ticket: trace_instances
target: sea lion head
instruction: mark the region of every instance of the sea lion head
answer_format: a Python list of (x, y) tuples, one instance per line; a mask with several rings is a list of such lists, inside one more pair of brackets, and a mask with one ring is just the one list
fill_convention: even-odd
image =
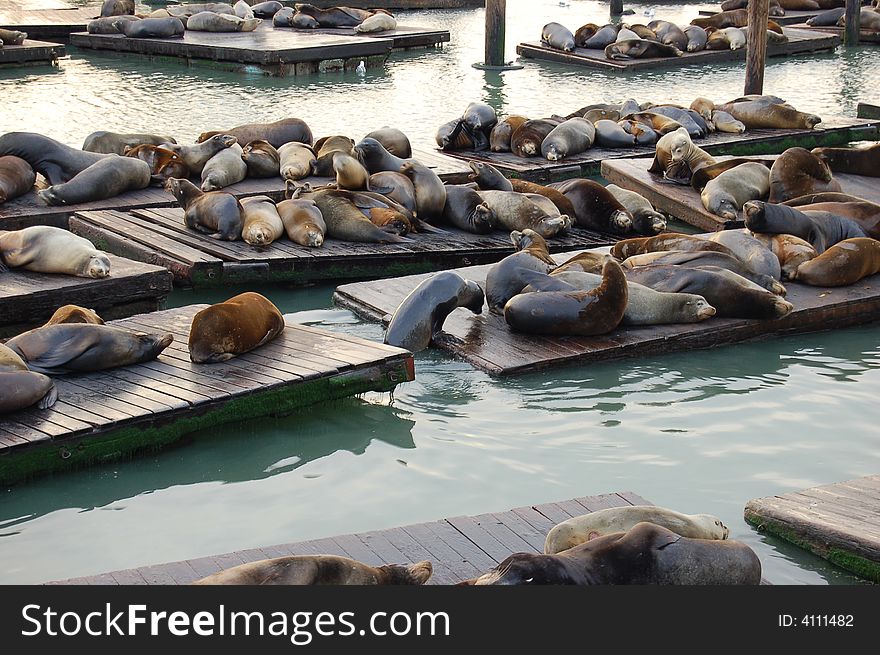
[(658, 142), (658, 148), (661, 147), (660, 141), (663, 141), (662, 147), (666, 149), (670, 154), (671, 161), (676, 162), (685, 159), (690, 153), (694, 145), (686, 128), (681, 127), (663, 136)]
[(616, 210), (609, 216), (611, 227), (621, 233), (632, 231), (633, 227), (633, 218), (629, 211), (625, 210)]
[(54, 206), (67, 204), (64, 200), (58, 197), (52, 186), (37, 192), (38, 197), (44, 202), (49, 205), (54, 205)]
[(712, 213), (726, 220), (737, 220), (737, 207), (735, 201), (731, 195), (726, 193), (716, 193), (709, 201), (707, 209)]
[(227, 148), (237, 143), (237, 139), (235, 136), (226, 134), (216, 134), (209, 139), (216, 144), (222, 144), (222, 147)]
[(546, 241), (542, 236), (533, 230), (529, 229), (521, 231), (512, 231), (510, 235), (511, 241), (517, 251), (520, 251), (535, 248), (548, 252), (548, 247)]
[[(716, 308), (709, 304), (707, 300), (701, 296), (693, 294), (681, 294), (689, 297), (684, 303), (685, 313), (697, 322), (710, 318), (716, 314)], [(716, 524), (716, 528), (723, 531), (724, 536), (719, 538), (726, 538), (730, 531), (720, 521), (706, 514), (703, 518), (711, 519), (713, 524)]]
[(261, 223), (255, 223), (250, 226), (246, 232), (242, 234), (242, 239), (251, 245), (260, 246), (269, 245), (273, 240), (273, 234), (271, 229), (267, 226)]
[(86, 265), (85, 270), (86, 275), (91, 278), (107, 278), (110, 274), (110, 260), (104, 253), (96, 253), (90, 257)]
[(486, 203), (481, 203), (474, 208), (471, 222), (476, 229), (488, 232), (494, 229), (496, 222), (496, 218), (494, 213)]
[(471, 280), (465, 280), (465, 285), (460, 294), (460, 305), (470, 310), (476, 314), (481, 314), (485, 299), (485, 295), (483, 289), (475, 282)]
[(565, 153), (560, 153), (555, 143), (547, 148), (546, 158), (551, 161), (557, 161), (562, 159), (566, 156)]
[(312, 229), (310, 228), (307, 232), (307, 240), (308, 246), (313, 247), (321, 247), (324, 241), (324, 236), (321, 231), (316, 228)]
[(491, 571), (479, 577), (474, 581), (474, 585), (543, 585), (561, 582), (560, 576), (552, 573), (562, 573), (558, 571), (559, 565), (554, 557), (527, 553), (514, 553), (503, 561)]
[(135, 353), (136, 360), (135, 363), (145, 362), (154, 359), (173, 342), (173, 335), (169, 333), (159, 334), (133, 333), (134, 343), (132, 349)]
[(422, 585), (426, 583), (431, 576), (433, 571), (432, 565), (430, 561), (425, 560), (411, 565), (384, 565), (377, 568), (385, 574), (385, 584), (394, 585)]
[[(694, 518), (704, 521), (707, 527), (712, 533), (715, 538), (723, 540), (728, 539), (730, 531), (728, 527), (724, 525), (722, 521), (717, 517), (707, 514), (694, 515), (696, 516)], [(714, 314), (714, 307), (713, 309), (713, 316)], [(699, 295), (698, 297), (702, 299)]]
[(748, 201), (743, 206), (743, 211), (746, 228), (754, 232), (762, 232), (766, 226), (765, 207), (763, 201)]

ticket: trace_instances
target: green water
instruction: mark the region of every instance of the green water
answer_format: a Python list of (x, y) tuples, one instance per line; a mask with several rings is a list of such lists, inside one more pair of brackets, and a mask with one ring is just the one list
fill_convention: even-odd
[[(511, 379), (497, 380), (443, 354), (427, 351), (416, 356), (416, 379), (390, 394), (374, 394), (316, 407), (285, 418), (254, 421), (197, 434), (160, 454), (39, 480), (0, 492), (0, 583), (32, 583), (273, 544), (616, 491), (632, 490), (653, 502), (686, 512), (714, 512), (760, 555), (767, 578), (776, 583), (854, 583), (858, 580), (797, 548), (758, 534), (742, 520), (742, 508), (749, 499), (874, 473), (880, 471), (880, 412), (876, 399), (880, 376), (880, 337), (875, 326), (834, 331), (829, 332), (631, 361), (569, 368)], [(524, 70), (493, 75), (470, 68), (482, 55), (482, 10), (404, 13), (402, 23), (446, 26), (453, 41), (441, 49), (394, 54), (383, 70), (280, 80), (75, 51), (56, 71), (0, 72), (0, 132), (34, 129), (76, 146), (93, 130), (162, 131), (188, 141), (206, 129), (289, 115), (307, 118), (317, 136), (340, 131), (356, 137), (384, 124), (400, 125), (417, 145), (430, 146), (434, 130), (474, 99), (485, 99), (501, 110), (536, 115), (565, 112), (588, 103), (625, 98), (689, 100), (698, 95), (722, 99), (741, 93), (743, 65), (739, 63), (628, 75), (614, 75), (527, 62)], [(764, 86), (804, 110), (828, 116), (854, 114), (856, 102), (874, 100), (880, 79), (876, 49), (864, 49), (770, 61)], [(300, 322), (379, 340), (383, 330), (331, 305), (332, 285), (303, 288), (255, 287)], [(513, 59), (516, 42), (535, 39), (543, 22), (558, 20), (572, 27), (604, 17), (608, 5), (572, 0), (570, 5), (508, 1), (508, 55)], [(220, 301), (244, 289), (226, 288), (209, 292), (174, 292), (170, 305)], [(695, 16), (697, 5), (657, 8), (657, 16), (684, 22)]]

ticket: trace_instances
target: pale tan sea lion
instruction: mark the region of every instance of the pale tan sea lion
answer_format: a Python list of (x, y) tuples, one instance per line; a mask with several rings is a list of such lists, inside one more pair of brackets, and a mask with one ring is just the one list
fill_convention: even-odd
[(267, 246), (279, 238), (285, 233), (284, 226), (274, 203), (268, 196), (252, 196), (239, 200), (242, 207), (242, 239), (251, 245), (258, 246)]
[(48, 226), (33, 226), (17, 231), (0, 232), (0, 262), (11, 268), (17, 268), (42, 273), (53, 273), (95, 278), (103, 278), (110, 275), (110, 261), (106, 254), (96, 249), (90, 241), (59, 228)]
[(276, 209), (280, 217), (288, 238), (298, 244), (309, 247), (319, 247), (323, 244), (326, 231), (326, 225), (320, 210), (313, 201), (302, 199), (289, 199), (278, 203)]

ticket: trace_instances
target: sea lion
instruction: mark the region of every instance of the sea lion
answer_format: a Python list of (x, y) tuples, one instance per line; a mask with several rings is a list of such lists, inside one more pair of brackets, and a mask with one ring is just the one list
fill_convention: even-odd
[(481, 162), (470, 161), (468, 164), (472, 172), (468, 175), (468, 179), (474, 181), (480, 189), (489, 190), (514, 191), (512, 182), (503, 176), (503, 174), (490, 164)]
[(661, 44), (669, 45), (680, 51), (686, 50), (688, 43), (688, 38), (682, 30), (675, 24), (668, 21), (658, 20), (653, 20), (648, 23), (647, 27), (655, 33)]
[(443, 210), (446, 200), (446, 189), (444, 184), (433, 170), (414, 160), (403, 163), (398, 172), (408, 177), (414, 186), (417, 214), (420, 220), (440, 219), (443, 214)]
[(634, 146), (636, 142), (636, 136), (628, 132), (617, 122), (610, 120), (603, 119), (598, 121), (594, 124), (595, 132), (595, 146), (606, 148), (621, 148)]
[(574, 271), (600, 274), (607, 255), (592, 250), (588, 250), (579, 253), (571, 257), (564, 263), (553, 269), (552, 274), (556, 276), (569, 271)]
[[(680, 126), (685, 127), (692, 138), (701, 138), (710, 132), (710, 127), (706, 120), (697, 112), (691, 109), (687, 109), (682, 107), (667, 105), (655, 105), (642, 113), (664, 116), (680, 124)], [(658, 120), (654, 118), (651, 120)]]
[[(684, 127), (679, 121), (659, 113), (652, 111), (646, 111), (630, 114), (627, 118), (644, 124), (650, 127), (660, 135), (664, 135)], [(687, 130), (690, 136), (692, 130)]]
[(696, 294), (701, 296), (716, 309), (716, 315), (720, 317), (730, 317), (763, 319), (778, 318), (786, 315), (792, 311), (793, 305), (781, 297), (765, 289), (745, 278), (729, 270), (713, 267), (705, 267), (693, 268), (675, 265), (662, 265), (657, 264), (624, 270), (628, 281), (634, 281), (659, 291)]
[(178, 5), (166, 5), (165, 10), (172, 16), (182, 17), (190, 16), (205, 11), (220, 14), (236, 14), (235, 10), (230, 3), (193, 3)]
[(196, 31), (216, 33), (235, 32), (253, 32), (262, 21), (262, 18), (251, 18), (243, 19), (233, 14), (219, 14), (211, 12), (199, 12), (189, 17), (186, 22), (186, 29), (190, 31)]
[(836, 200), (808, 203), (799, 201), (819, 198), (830, 195), (838, 195), (840, 194), (810, 194), (793, 200), (797, 202), (786, 202), (787, 205), (797, 207), (799, 211), (808, 213), (815, 212), (825, 212), (853, 220), (865, 231), (866, 235), (876, 239), (880, 237), (880, 205), (850, 196), (845, 200), (840, 201)]
[(538, 155), (541, 151), (541, 145), (546, 137), (560, 122), (544, 119), (529, 119), (513, 131), (511, 138), (511, 152), (516, 155), (522, 157), (529, 157)]
[(338, 189), (357, 190), (370, 190), (370, 175), (362, 164), (353, 156), (340, 152), (336, 152), (333, 157), (332, 164), (336, 177), (336, 185)]
[(627, 133), (634, 137), (635, 145), (648, 145), (655, 144), (659, 137), (658, 133), (652, 128), (647, 125), (628, 119), (618, 121), (618, 125)]
[(845, 7), (839, 7), (821, 13), (810, 18), (806, 22), (806, 24), (813, 27), (830, 26), (837, 26), (838, 22), (845, 13)]
[(774, 128), (781, 129), (796, 128), (812, 129), (822, 121), (819, 116), (800, 112), (790, 107), (761, 98), (756, 100), (735, 101), (717, 106), (715, 108), (728, 113), (745, 125), (747, 129)]
[(831, 287), (851, 285), (866, 277), (880, 272), (880, 241), (865, 237), (847, 239), (837, 243), (818, 256), (799, 265), (793, 277), (795, 280), (814, 286)]
[(173, 340), (172, 334), (150, 334), (138, 333), (107, 325), (85, 324), (57, 324), (31, 330), (8, 340), (6, 345), (20, 356), (32, 371), (49, 375), (98, 371), (141, 363), (155, 359)]
[(463, 278), (453, 271), (444, 271), (431, 276), (414, 288), (404, 299), (393, 314), (385, 335), (384, 343), (403, 348), (415, 353), (425, 349), (435, 340), (442, 331), (443, 324), (449, 314), (458, 307), (465, 307), (475, 314), (481, 314), (484, 301), (484, 292), (477, 283)]
[(364, 165), (370, 174), (385, 171), (390, 171), (399, 172), (406, 160), (391, 154), (377, 139), (366, 137), (354, 146), (353, 153)]
[(90, 134), (83, 143), (82, 150), (95, 153), (124, 155), (126, 148), (134, 148), (141, 145), (161, 146), (168, 143), (175, 144), (175, 139), (167, 136), (141, 133), (129, 134), (122, 134), (105, 131), (98, 131)]
[(173, 144), (167, 143), (161, 146), (179, 154), (193, 175), (201, 176), (206, 163), (222, 150), (237, 144), (237, 138), (231, 135), (217, 134), (198, 144), (194, 145)]
[(521, 193), (493, 190), (479, 190), (479, 194), (496, 218), (496, 226), (504, 230), (519, 231), (530, 229), (536, 232), (544, 238), (550, 238), (570, 228), (572, 224), (571, 216), (557, 214), (554, 206), (554, 214), (550, 214), (536, 202)]
[(624, 24), (619, 31), (616, 40), (618, 42), (629, 40), (638, 40), (642, 38), (639, 35)]
[(222, 149), (206, 162), (201, 173), (201, 189), (206, 192), (218, 190), (237, 183), (245, 179), (247, 175), (247, 165), (242, 158), (243, 148), (234, 142), (230, 147)]
[(504, 319), (514, 331), (531, 334), (563, 336), (588, 336), (608, 333), (616, 328), (622, 319), (627, 305), (628, 285), (620, 265), (609, 256), (602, 269), (602, 283), (589, 291), (552, 291), (514, 295), (504, 306)]
[(89, 202), (114, 197), (128, 191), (146, 188), (150, 184), (152, 171), (147, 163), (138, 159), (112, 155), (93, 164), (66, 182), (48, 187), (37, 192), (37, 196), (48, 205), (70, 205)]
[(53, 139), (39, 134), (24, 132), (11, 132), (0, 136), (0, 156), (15, 156), (27, 162), (34, 171), (44, 176), (52, 186), (68, 181), (85, 169), (109, 155), (86, 152), (65, 145)]
[(395, 18), (389, 14), (381, 13), (377, 13), (367, 18), (354, 28), (355, 32), (360, 33), (374, 33), (390, 31), (397, 28), (397, 22)]
[(535, 231), (527, 229), (522, 231), (511, 231), (511, 240), (517, 251), (492, 266), (487, 273), (484, 288), (487, 305), (492, 313), (501, 314), (508, 300), (520, 293), (530, 282), (526, 274), (533, 272), (547, 274), (557, 265), (550, 256), (546, 241)]
[(383, 189), (383, 195), (415, 214), (417, 209), (416, 205), (415, 188), (409, 178), (401, 173), (390, 171), (384, 171), (370, 175), (369, 180), (370, 187), (374, 189)]
[(456, 118), (440, 126), (435, 133), (435, 141), (442, 150), (471, 150), (476, 148), (475, 140), (472, 136), (470, 129), (466, 127), (461, 118)]
[(704, 28), (712, 27), (716, 28), (737, 27), (745, 27), (748, 23), (748, 11), (742, 8), (734, 10), (723, 11), (710, 16), (703, 16), (696, 18), (691, 21), (691, 25), (698, 26)]
[(285, 6), (276, 0), (269, 0), (269, 1), (253, 4), (251, 7), (254, 16), (261, 18), (271, 18)]
[(162, 18), (147, 18), (135, 21), (125, 20), (124, 17), (117, 20), (117, 29), (128, 38), (168, 38), (172, 37), (183, 36), (185, 31), (185, 26), (181, 19), (176, 17)]
[(753, 200), (759, 200), (766, 197), (770, 189), (770, 172), (764, 165), (756, 163), (745, 163), (724, 172), (707, 183), (701, 194), (701, 201), (706, 210), (728, 221), (735, 221), (744, 203)]
[(333, 136), (323, 137), (315, 143), (314, 148), (316, 155), (316, 160), (312, 168), (312, 174), (319, 176), (328, 176), (335, 177), (335, 172), (333, 169), (333, 160), (337, 153), (349, 155), (353, 155), (354, 141), (349, 137), (342, 135), (331, 135)]
[(122, 33), (121, 26), (124, 21), (132, 22), (141, 20), (138, 16), (130, 15), (132, 16), (119, 16), (103, 17), (92, 20), (88, 22), (86, 27), (89, 34), (117, 34)]
[(271, 199), (266, 196), (259, 195), (240, 199), (242, 210), (242, 230), (241, 237), (247, 243), (254, 246), (267, 246), (279, 238), (285, 233), (284, 226), (274, 203)]
[(706, 28), (707, 39), (705, 47), (705, 50), (715, 51), (716, 50), (731, 50), (731, 45), (728, 33), (723, 30), (715, 28)]
[(866, 147), (856, 148), (814, 148), (811, 152), (825, 162), (831, 171), (838, 173), (846, 173), (872, 177), (880, 177), (880, 144), (874, 144)]
[(28, 33), (15, 30), (0, 29), (0, 41), (6, 45), (22, 45), (28, 37)]
[(778, 203), (811, 193), (832, 192), (839, 192), (841, 188), (839, 183), (833, 179), (832, 173), (827, 163), (806, 149), (798, 147), (788, 149), (773, 162), (770, 172), (769, 202)]
[(713, 101), (703, 97), (698, 97), (692, 101), (690, 105), (690, 109), (696, 112), (700, 115), (707, 121), (712, 121), (712, 113), (715, 108)]
[[(707, 163), (701, 166), (691, 173), (690, 185), (699, 192), (702, 192), (708, 182), (716, 178), (723, 173), (745, 163), (756, 163), (769, 168), (772, 164), (771, 160), (756, 158), (747, 158), (734, 157), (713, 163)], [(675, 172), (685, 172), (684, 170)]]
[(582, 44), (578, 44), (578, 47), (582, 47), (588, 49), (604, 49), (611, 44), (615, 42), (621, 25), (608, 24), (596, 30), (594, 34), (588, 38), (584, 40)]
[(568, 119), (551, 130), (541, 143), (541, 155), (551, 161), (558, 161), (565, 158), (582, 153), (591, 147), (596, 135), (595, 127), (589, 120), (575, 117)]
[(290, 26), (299, 29), (317, 29), (321, 27), (317, 20), (316, 20), (311, 16), (297, 12), (292, 15), (290, 22)]
[(690, 182), (692, 173), (702, 167), (715, 163), (715, 159), (705, 151), (694, 144), (689, 134), (685, 128), (681, 128), (661, 137), (657, 142), (654, 157), (649, 172), (661, 174), (667, 179), (686, 184)]
[(641, 522), (626, 532), (619, 532), (596, 538), (554, 555), (541, 555), (529, 553), (516, 553), (507, 558), (491, 571), (476, 579), (474, 585), (540, 585), (563, 584), (590, 585), (602, 584), (655, 585), (760, 585), (762, 564), (753, 550), (743, 543), (727, 540), (689, 539), (653, 523)]
[(23, 195), (32, 189), (36, 180), (36, 174), (27, 161), (16, 156), (9, 155), (0, 157), (0, 204)]
[(695, 235), (699, 238), (724, 246), (736, 257), (744, 263), (754, 272), (768, 276), (776, 280), (781, 279), (781, 269), (779, 259), (767, 247), (764, 243), (754, 238), (749, 230), (722, 230), (711, 233)]
[(44, 374), (29, 371), (27, 365), (15, 351), (0, 343), (0, 414), (9, 413), (36, 405), (42, 410), (52, 406), (57, 401), (58, 393), (53, 381)]
[(620, 110), (604, 109), (590, 109), (582, 117), (588, 120), (594, 124), (600, 120), (608, 120), (616, 122), (621, 121)]
[(573, 217), (575, 214), (575, 209), (570, 199), (557, 189), (550, 187), (519, 179), (511, 179), (509, 182), (515, 192), (529, 194), (536, 194), (544, 196), (554, 204), (560, 215), (563, 214)]
[(262, 295), (252, 292), (245, 292), (220, 303), (212, 305), (196, 313), (193, 319), (189, 334), (188, 345), (191, 361), (198, 364), (207, 364), (225, 362), (239, 355), (253, 350), (270, 342), (285, 330), (285, 322), (281, 313), (273, 303)]
[(720, 252), (734, 257), (733, 251), (723, 245), (694, 235), (672, 232), (652, 236), (623, 239), (614, 244), (611, 249), (611, 255), (620, 260), (624, 260), (630, 257), (648, 253), (677, 251), (682, 252)]
[(159, 146), (149, 145), (140, 145), (133, 147), (126, 147), (123, 156), (136, 158), (145, 162), (150, 166), (151, 174), (151, 183), (159, 182), (164, 186), (164, 181), (171, 177), (184, 178), (189, 177), (189, 170), (178, 153)]
[(655, 234), (665, 231), (667, 224), (666, 218), (660, 213), (656, 211), (649, 201), (638, 193), (611, 184), (605, 187), (615, 198), (632, 216), (633, 231), (639, 234)]
[(104, 0), (100, 12), (100, 17), (108, 17), (126, 15), (134, 15), (135, 11), (135, 4), (134, 0)]
[(379, 142), (385, 149), (388, 152), (394, 156), (405, 159), (412, 157), (412, 148), (408, 137), (399, 129), (386, 126), (380, 129), (372, 131), (363, 137), (373, 139)]
[(494, 109), (486, 103), (470, 102), (462, 115), (461, 119), (466, 126), (470, 128), (470, 134), (474, 140), (476, 150), (484, 150), (489, 147), (488, 134), (497, 122), (497, 115)]
[(105, 321), (96, 313), (90, 309), (68, 304), (63, 306), (56, 310), (50, 318), (42, 327), (58, 324), (66, 324), (77, 323), (103, 325)]
[[(878, 13), (869, 9), (863, 8), (860, 12), (860, 19), (859, 26), (861, 31), (876, 33), (880, 32), (880, 13)], [(837, 26), (844, 27), (846, 23), (845, 14), (838, 19)]]
[(639, 38), (615, 42), (605, 47), (604, 52), (607, 59), (622, 60), (640, 58), (665, 58), (682, 56), (683, 52), (675, 46)]
[(827, 212), (802, 212), (789, 206), (756, 201), (749, 201), (743, 207), (746, 228), (754, 232), (773, 234), (792, 234), (809, 242), (820, 254), (833, 245), (845, 239), (868, 236), (864, 229), (853, 220)]
[(479, 234), (487, 234), (493, 231), (496, 226), (495, 215), (476, 190), (463, 186), (453, 186), (446, 186), (447, 195), (442, 216), (443, 222), (472, 233)]
[(784, 280), (793, 278), (799, 265), (818, 256), (816, 249), (808, 242), (798, 237), (788, 234), (774, 234), (752, 233), (754, 237), (772, 252), (778, 259), (781, 269), (781, 278)]
[(110, 261), (106, 254), (96, 249), (90, 241), (62, 229), (48, 226), (32, 226), (20, 230), (0, 232), (0, 263), (12, 268), (22, 268), (31, 272), (63, 274), (92, 278), (104, 278), (110, 275)]
[(319, 247), (323, 244), (326, 231), (326, 224), (320, 211), (314, 201), (303, 199), (289, 199), (280, 202), (275, 206), (289, 239), (297, 244), (308, 247)]
[(185, 212), (184, 221), (186, 227), (207, 233), (214, 238), (232, 241), (240, 238), (242, 230), (242, 208), (240, 203), (233, 195), (223, 192), (203, 192), (188, 180), (171, 178), (165, 184), (166, 191), (172, 193)]
[(619, 532), (626, 532), (639, 523), (646, 522), (661, 526), (683, 537), (695, 539), (722, 540), (727, 539), (730, 531), (718, 517), (708, 514), (688, 515), (658, 506), (636, 506), (608, 508), (568, 519), (554, 526), (547, 535), (543, 553), (548, 554), (555, 554), (596, 538)]
[(311, 175), (314, 165), (317, 163), (314, 151), (311, 146), (298, 142), (290, 142), (280, 146), (277, 151), (279, 156), (280, 175), (283, 179), (293, 181), (305, 178)]
[(285, 118), (274, 122), (266, 123), (255, 123), (242, 125), (227, 130), (204, 132), (198, 138), (196, 143), (202, 143), (217, 135), (230, 135), (236, 137), (238, 142), (246, 144), (252, 141), (263, 140), (268, 142), (277, 149), (286, 143), (297, 142), (311, 145), (313, 140), (312, 131), (304, 121), (298, 118)]
[(298, 3), (294, 5), (298, 13), (302, 13), (311, 16), (317, 20), (321, 27), (355, 27), (373, 14), (373, 12), (357, 8), (343, 7), (332, 7), (325, 9), (321, 9), (310, 4)]
[(630, 231), (633, 226), (633, 218), (629, 211), (602, 185), (592, 180), (584, 179), (572, 179), (548, 185), (549, 187), (561, 191), (574, 205), (576, 223), (579, 227), (623, 234)]
[(529, 119), (525, 117), (517, 115), (512, 115), (506, 117), (498, 122), (492, 129), (489, 135), (490, 150), (493, 152), (509, 152), (511, 149), (511, 140), (513, 132)]
[(583, 48), (586, 42), (599, 31), (600, 26), (592, 23), (584, 24), (576, 30), (574, 34), (574, 42), (576, 47)]
[(266, 141), (262, 140), (250, 142), (243, 147), (241, 158), (245, 162), (247, 170), (247, 177), (256, 178), (267, 178), (280, 176), (280, 156), (276, 148)]
[[(291, 7), (284, 7), (272, 15), (272, 23), (274, 27), (292, 27), (292, 21), (295, 15), (295, 10)], [(251, 10), (251, 16), (243, 15), (238, 16), (241, 18), (245, 18), (256, 17)], [(314, 23), (314, 27), (318, 27), (317, 22), (307, 16)], [(243, 2), (243, 0), (239, 0), (239, 2)]]
[[(254, 17), (254, 13), (250, 5), (244, 0), (238, 0), (233, 6), (233, 11), (235, 15), (241, 18), (249, 18)], [(291, 13), (294, 11), (291, 7)]]
[(409, 565), (383, 565), (375, 568), (345, 557), (330, 555), (295, 555), (263, 560), (239, 565), (216, 573), (196, 581), (193, 585), (420, 585), (426, 583), (432, 573), (432, 565), (428, 560)]
[(544, 25), (541, 32), (541, 42), (552, 48), (568, 52), (572, 52), (575, 48), (575, 39), (574, 34), (562, 25), (556, 22), (552, 22)]
[(382, 230), (367, 219), (355, 203), (354, 199), (345, 191), (330, 189), (324, 189), (305, 193), (301, 196), (294, 196), (313, 200), (320, 211), (326, 225), (325, 236), (346, 241), (372, 243), (397, 243), (409, 241), (408, 239)]
[(746, 127), (742, 122), (737, 120), (727, 112), (715, 110), (712, 113), (711, 119), (716, 131), (720, 132), (729, 133), (741, 134), (746, 131)]

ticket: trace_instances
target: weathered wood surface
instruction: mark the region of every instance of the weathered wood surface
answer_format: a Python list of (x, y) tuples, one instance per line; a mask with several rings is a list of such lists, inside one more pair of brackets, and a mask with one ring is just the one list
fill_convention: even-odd
[[(757, 38), (747, 39), (746, 50), (746, 67), (744, 91), (744, 95), (763, 94), (763, 84), (768, 45), (768, 37), (762, 29), (763, 38)], [(747, 7), (748, 25), (766, 25), (769, 17), (769, 0), (750, 0)]]
[(33, 65), (40, 64), (49, 65), (57, 63), (58, 58), (66, 55), (64, 46), (58, 44), (26, 39), (22, 45), (5, 45), (0, 48), (0, 67), (10, 67), (20, 65)]
[(150, 312), (164, 308), (165, 301), (172, 288), (172, 275), (164, 268), (109, 255), (111, 263), (111, 276), (103, 279), (82, 278), (73, 276), (37, 273), (13, 269), (9, 273), (0, 274), (0, 337), (8, 337), (44, 323), (61, 305), (74, 304), (93, 309), (106, 320), (124, 318), (134, 314)]
[[(877, 117), (872, 119), (838, 118), (827, 118), (813, 130), (801, 129), (752, 129), (741, 135), (715, 132), (695, 142), (712, 155), (778, 154), (790, 147), (798, 146), (810, 149), (814, 147), (845, 145), (851, 141), (877, 138), (880, 122)], [(622, 149), (592, 148), (583, 153), (554, 162), (538, 157), (523, 158), (510, 153), (462, 151), (449, 151), (444, 154), (467, 161), (479, 161), (492, 164), (506, 175), (544, 183), (574, 177), (600, 174), (600, 163), (609, 160), (629, 159), (654, 155), (655, 146), (651, 145)]]
[(869, 119), (880, 119), (880, 105), (865, 103), (858, 103), (857, 108), (857, 114), (860, 118)]
[(84, 31), (89, 21), (100, 15), (100, 4), (94, 7), (70, 7), (66, 8), (30, 10), (25, 6), (19, 7), (14, 3), (5, 2), (0, 4), (0, 28), (24, 31), (32, 38), (42, 39), (47, 38), (67, 38), (71, 32)]
[[(158, 186), (127, 192), (114, 197), (93, 202), (61, 206), (48, 206), (38, 198), (36, 191), (47, 186), (42, 176), (38, 176), (38, 183), (32, 191), (18, 198), (0, 205), (0, 229), (9, 230), (19, 229), (33, 225), (50, 225), (67, 229), (69, 216), (79, 211), (108, 210), (127, 210), (151, 207), (172, 207), (177, 205), (174, 196)], [(470, 169), (465, 163), (432, 150), (414, 148), (413, 157), (433, 170), (443, 181), (457, 183), (465, 182)], [(277, 201), (283, 199), (286, 184), (281, 177), (260, 179), (250, 178), (223, 189), (239, 198), (256, 195), (266, 195)], [(329, 178), (310, 177), (300, 181), (315, 186), (329, 182)], [(197, 186), (201, 183), (198, 179), (192, 179)]]
[[(638, 71), (656, 68), (680, 68), (685, 66), (706, 64), (719, 62), (744, 60), (746, 56), (746, 47), (736, 50), (685, 52), (681, 57), (653, 58), (645, 58), (630, 60), (613, 60), (606, 57), (603, 50), (595, 49), (576, 48), (573, 52), (566, 52), (549, 47), (537, 41), (517, 44), (517, 53), (524, 57), (616, 72)], [(788, 42), (781, 44), (768, 44), (767, 57), (785, 56), (833, 49), (840, 44), (840, 38), (836, 35), (796, 29), (786, 27), (782, 29), (788, 38)]]
[[(787, 26), (799, 25), (825, 11), (821, 9), (815, 10), (785, 10), (785, 16), (770, 16), (770, 19), (780, 25)], [(704, 17), (714, 15), (722, 11), (720, 5), (714, 9), (701, 9), (699, 12), (700, 17)]]
[[(727, 221), (707, 211), (703, 206), (698, 192), (690, 186), (662, 183), (661, 178), (648, 172), (652, 159), (648, 158), (608, 161), (602, 164), (602, 176), (610, 182), (639, 193), (649, 200), (656, 208), (698, 228), (709, 231), (732, 228), (742, 227), (742, 218), (741, 211), (736, 221)], [(843, 192), (880, 204), (880, 179), (848, 174), (835, 173), (834, 178), (840, 182)], [(761, 158), (775, 159), (775, 155)], [(728, 158), (719, 156), (720, 161)]]
[(282, 415), (305, 405), (370, 391), (386, 391), (414, 377), (412, 355), (405, 350), (289, 322), (285, 331), (267, 345), (220, 364), (194, 364), (189, 360), (188, 335), (193, 315), (207, 305), (192, 305), (115, 321), (110, 324), (142, 332), (172, 333), (175, 341), (154, 361), (101, 372), (54, 377), (60, 398), (53, 408), (20, 411), (0, 417), (0, 484), (8, 484), (40, 473), (115, 458), (135, 451), (154, 450), (189, 432), (224, 423), (268, 415)]
[(806, 549), (862, 577), (880, 583), (880, 474), (842, 482), (749, 501), (744, 510), (745, 519), (760, 531), (780, 537)]
[[(787, 317), (771, 320), (712, 318), (699, 323), (637, 327), (622, 326), (607, 334), (593, 337), (548, 337), (518, 334), (510, 329), (503, 317), (484, 310), (482, 314), (475, 315), (465, 308), (455, 309), (444, 322), (444, 336), (434, 345), (493, 375), (509, 375), (527, 373), (570, 364), (581, 364), (627, 358), (653, 356), (678, 351), (720, 346), (762, 337), (823, 330), (865, 323), (880, 319), (880, 275), (875, 275), (850, 286), (831, 290), (792, 283), (786, 285), (788, 292), (786, 298), (796, 307)], [(395, 278), (378, 282), (362, 282), (338, 286), (333, 301), (370, 320), (378, 320), (387, 315), (392, 315), (407, 294), (431, 274)], [(458, 274), (484, 285), (489, 265), (457, 269)], [(577, 253), (554, 254), (555, 261), (562, 263)]]
[[(410, 235), (412, 242), (395, 244), (355, 243), (329, 239), (319, 248), (306, 248), (283, 238), (264, 248), (254, 247), (242, 241), (229, 242), (216, 240), (188, 228), (183, 224), (183, 210), (176, 208), (135, 210), (127, 213), (114, 211), (78, 212), (70, 222), (71, 231), (91, 240), (101, 248), (134, 259), (164, 266), (173, 272), (176, 283), (187, 286), (209, 286), (234, 281), (266, 280), (304, 282), (322, 279), (347, 279), (390, 276), (495, 261), (513, 252), (508, 232), (497, 231), (488, 235), (477, 235), (444, 226), (445, 234), (429, 233)], [(548, 241), (554, 251), (614, 243), (615, 236), (574, 228), (569, 234)]]
[[(811, 26), (804, 24), (798, 24), (793, 27), (810, 31), (824, 32), (836, 35), (842, 39), (844, 35), (845, 28), (834, 26)], [(880, 33), (863, 30), (858, 31), (859, 45), (870, 44), (880, 44)]]
[(50, 583), (57, 584), (114, 585), (188, 584), (224, 569), (244, 563), (283, 556), (325, 554), (349, 557), (373, 566), (414, 563), (424, 560), (432, 561), (433, 574), (428, 584), (454, 584), (470, 579), (490, 570), (514, 552), (542, 553), (546, 533), (560, 521), (607, 508), (652, 504), (643, 498), (631, 492), (621, 492), (515, 508), (509, 511), (454, 517), (431, 522), (388, 529), (264, 547), (164, 564), (155, 565)]

